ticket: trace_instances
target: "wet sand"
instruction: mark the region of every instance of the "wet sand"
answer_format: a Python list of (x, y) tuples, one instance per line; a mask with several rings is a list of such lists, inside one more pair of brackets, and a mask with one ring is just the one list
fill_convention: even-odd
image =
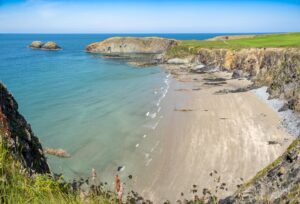
[[(287, 147), (293, 139), (280, 125), (281, 121), (279, 114), (261, 100), (251, 91), (222, 94), (216, 94), (217, 91), (225, 89), (235, 89), (248, 86), (251, 82), (247, 80), (230, 79), (232, 74), (222, 72), (202, 74), (186, 74), (172, 75), (176, 78), (172, 82), (168, 94), (162, 105), (163, 117), (153, 134), (159, 135), (159, 145), (151, 156), (153, 159), (150, 164), (144, 167), (140, 173), (136, 176), (134, 188), (146, 198), (151, 200), (155, 203), (162, 203), (166, 200), (175, 201), (184, 197), (191, 198), (196, 194), (201, 196), (203, 188), (213, 189), (217, 184), (209, 174), (214, 170), (218, 172), (216, 177), (220, 177), (220, 182), (225, 182), (227, 190), (217, 192), (217, 196), (224, 197), (236, 190), (236, 185), (244, 182), (239, 179), (249, 180), (261, 169), (277, 158)], [(217, 77), (227, 78), (225, 82), (215, 82), (203, 79)], [(191, 193), (192, 185), (197, 185), (198, 192), (195, 194)], [(269, 141), (275, 141), (280, 144), (269, 144)]]

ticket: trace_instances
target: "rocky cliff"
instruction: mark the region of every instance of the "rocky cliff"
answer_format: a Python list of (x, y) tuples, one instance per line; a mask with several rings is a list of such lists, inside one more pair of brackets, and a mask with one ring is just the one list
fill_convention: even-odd
[(167, 50), (173, 46), (177, 45), (177, 41), (172, 39), (168, 39), (156, 37), (147, 37), (143, 38), (133, 37), (113, 37), (103, 41), (94, 43), (91, 44), (86, 47), (86, 51), (91, 53), (112, 54), (124, 54), (133, 53), (138, 54), (136, 53), (143, 54), (159, 54), (163, 53)]
[(253, 179), (241, 186), (239, 190), (232, 196), (222, 201), (221, 203), (299, 203), (300, 199), (300, 144), (300, 140), (296, 139), (290, 146), (284, 154), (271, 164), (264, 169), (257, 173), (257, 174)]
[[(295, 48), (294, 49), (282, 48), (258, 48), (234, 50), (226, 49), (206, 49), (202, 48), (197, 50), (197, 52), (183, 58), (188, 59), (191, 67), (192, 67), (198, 64), (203, 64), (207, 66), (211, 66), (220, 68), (224, 70), (235, 71), (239, 71), (253, 80), (256, 85), (265, 85), (269, 87), (268, 91), (272, 97), (278, 97), (286, 100), (287, 102), (286, 106), (291, 109), (298, 111), (300, 111), (300, 50)], [(165, 59), (166, 62), (170, 61), (170, 56)], [(177, 58), (181, 56), (176, 56)]]
[(20, 161), (22, 165), (26, 168), (32, 173), (50, 173), (50, 170), (43, 152), (43, 149), (38, 139), (34, 134), (30, 126), (26, 121), (22, 115), (18, 111), (18, 105), (13, 97), (2, 83), (0, 81), (0, 133), (2, 144), (8, 149), (11, 154), (15, 159)]

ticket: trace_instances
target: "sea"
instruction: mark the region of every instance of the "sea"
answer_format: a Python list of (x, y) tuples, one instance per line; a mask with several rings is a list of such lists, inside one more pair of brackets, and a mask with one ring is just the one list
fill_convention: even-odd
[[(70, 154), (70, 158), (63, 158), (47, 155), (48, 162), (53, 172), (63, 174), (67, 180), (89, 176), (92, 168), (95, 168), (99, 175), (103, 177), (112, 176), (116, 172), (124, 172), (128, 175), (137, 170), (136, 167), (141, 164), (147, 166), (151, 160), (145, 152), (151, 152), (157, 146), (156, 139), (150, 139), (162, 116), (161, 103), (168, 94), (170, 74), (161, 68), (156, 66), (144, 68), (133, 67), (123, 61), (104, 58), (98, 54), (85, 53), (85, 48), (88, 44), (100, 41), (113, 36), (128, 36), (145, 37), (154, 36), (170, 38), (181, 40), (201, 40), (211, 38), (220, 35), (228, 35), (223, 33), (215, 34), (197, 34), (192, 34), (0, 34), (0, 79), (8, 88), (19, 104), (19, 110), (31, 125), (34, 132), (39, 138), (44, 148), (50, 148), (63, 149)], [(55, 41), (63, 48), (59, 51), (52, 51), (34, 50), (27, 47), (34, 40), (47, 41)]]

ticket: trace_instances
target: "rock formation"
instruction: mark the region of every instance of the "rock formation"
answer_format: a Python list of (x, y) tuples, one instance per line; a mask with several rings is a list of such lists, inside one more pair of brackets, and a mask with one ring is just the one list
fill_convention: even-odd
[(40, 41), (33, 41), (29, 46), (30, 48), (35, 49), (50, 50), (59, 50), (62, 48), (56, 43), (51, 41), (44, 43)]
[(43, 43), (40, 41), (33, 41), (29, 46), (30, 48), (39, 49), (43, 46)]
[(259, 172), (254, 178), (240, 187), (240, 188), (233, 196), (229, 197), (220, 203), (243, 203), (241, 204), (251, 203), (298, 203), (300, 198), (300, 155), (299, 157), (300, 149), (300, 140), (298, 139), (293, 142), (285, 153), (271, 164), (267, 167)]
[[(300, 112), (300, 49), (292, 48), (256, 48), (236, 50), (222, 49), (212, 49), (200, 48), (197, 52), (197, 54), (192, 54), (191, 56), (182, 58), (185, 60), (190, 59), (189, 63), (191, 67), (199, 64), (203, 64), (207, 66), (216, 67), (225, 70), (238, 72), (238, 69), (245, 76), (250, 77), (256, 85), (265, 85), (269, 87), (268, 91), (272, 97), (278, 97), (287, 100), (287, 106), (291, 109)], [(168, 55), (165, 59), (166, 64), (173, 56), (168, 58)], [(178, 59), (180, 56), (174, 56)], [(234, 77), (236, 77), (235, 73)]]
[(44, 44), (43, 43), (42, 49), (49, 50), (57, 50), (61, 49), (57, 44), (57, 43), (50, 41), (48, 42)]
[(160, 54), (166, 52), (168, 49), (177, 44), (177, 41), (172, 39), (168, 39), (155, 37), (147, 37), (143, 38), (133, 37), (113, 37), (100, 42), (93, 43), (89, 45), (86, 47), (86, 51), (91, 53), (112, 54), (126, 54), (130, 53), (149, 54)]
[(0, 134), (2, 142), (6, 147), (15, 159), (20, 161), (22, 165), (26, 168), (32, 173), (50, 173), (50, 170), (43, 152), (43, 150), (38, 138), (33, 133), (30, 126), (26, 121), (24, 117), (18, 112), (18, 105), (14, 98), (8, 91), (4, 85), (0, 82)]

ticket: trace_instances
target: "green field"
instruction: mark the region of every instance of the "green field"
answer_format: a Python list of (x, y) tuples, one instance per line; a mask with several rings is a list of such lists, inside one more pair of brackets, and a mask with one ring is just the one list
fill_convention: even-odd
[(167, 56), (182, 57), (193, 54), (196, 54), (198, 49), (202, 48), (217, 49), (231, 49), (236, 50), (246, 48), (279, 48), (283, 47), (288, 48), (300, 48), (300, 32), (296, 33), (274, 34), (259, 35), (249, 38), (226, 40), (209, 41), (203, 40), (185, 40), (181, 41), (178, 45), (172, 48), (167, 52)]

